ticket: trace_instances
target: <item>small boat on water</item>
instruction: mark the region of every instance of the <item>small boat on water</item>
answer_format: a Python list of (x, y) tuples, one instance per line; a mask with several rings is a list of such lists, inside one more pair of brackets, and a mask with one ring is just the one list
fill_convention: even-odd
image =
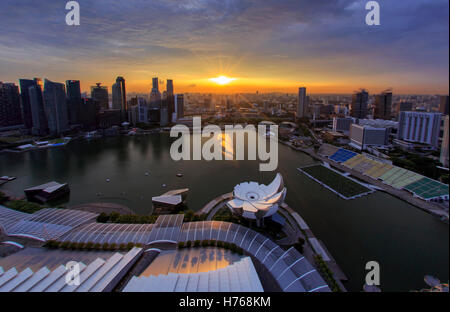
[(179, 173), (175, 176), (179, 177), (183, 177), (183, 174), (181, 173)]

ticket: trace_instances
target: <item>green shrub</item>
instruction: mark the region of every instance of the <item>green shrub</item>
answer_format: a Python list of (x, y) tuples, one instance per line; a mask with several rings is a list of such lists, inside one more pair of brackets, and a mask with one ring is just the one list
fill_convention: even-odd
[(127, 245), (125, 243), (121, 243), (119, 246), (119, 249), (122, 250), (126, 250), (127, 249)]
[(88, 250), (92, 250), (94, 247), (94, 243), (92, 242), (88, 242), (87, 244), (86, 242), (85, 248)]
[(131, 242), (130, 241), (127, 245), (127, 249), (130, 250), (135, 246), (135, 244)]
[(210, 240), (209, 243), (209, 245), (214, 247), (215, 246), (216, 246), (217, 241), (215, 240)]
[(185, 243), (183, 242), (179, 242), (178, 244), (178, 248), (180, 248), (180, 249), (185, 247)]
[(223, 247), (223, 243), (221, 241), (217, 241), (217, 247), (222, 248)]
[(230, 243), (228, 242), (223, 242), (223, 248), (228, 249), (230, 249)]
[(137, 243), (136, 242), (135, 247), (142, 248), (143, 245), (141, 243)]
[(195, 240), (194, 245), (194, 247), (200, 247), (200, 240)]
[(209, 245), (209, 241), (207, 240), (203, 240), (201, 244), (202, 247), (208, 247)]
[(103, 249), (101, 244), (100, 243), (96, 243), (93, 245), (93, 249), (98, 250), (99, 250)]
[(106, 241), (104, 244), (103, 242), (102, 249), (105, 250), (109, 250), (110, 247), (108, 243)]
[(69, 249), (70, 243), (71, 242), (66, 241), (62, 243), (61, 242), (60, 247), (63, 249)]
[(190, 248), (192, 246), (192, 242), (191, 241), (187, 241), (186, 243), (186, 247)]
[(80, 250), (83, 249), (87, 249), (86, 246), (87, 244), (83, 242), (79, 242), (81, 243), (78, 243), (78, 247)]
[(107, 223), (109, 221), (110, 217), (109, 215), (104, 212), (102, 212), (97, 218), (97, 222), (102, 223)]
[(109, 245), (111, 251), (113, 251), (117, 249), (117, 244), (115, 243), (111, 243), (110, 246)]

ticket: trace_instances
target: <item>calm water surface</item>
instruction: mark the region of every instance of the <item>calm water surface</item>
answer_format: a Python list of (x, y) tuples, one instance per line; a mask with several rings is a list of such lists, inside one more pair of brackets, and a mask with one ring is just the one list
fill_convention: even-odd
[[(2, 187), (23, 196), (23, 189), (50, 181), (68, 182), (72, 190), (67, 206), (89, 202), (104, 201), (126, 205), (139, 214), (148, 214), (152, 212), (151, 198), (172, 189), (189, 187), (188, 204), (190, 209), (199, 210), (208, 202), (219, 195), (230, 192), (237, 183), (251, 180), (266, 184), (274, 178), (275, 173), (260, 173), (258, 161), (186, 161), (176, 162), (171, 159), (169, 152), (172, 140), (166, 133), (139, 137), (118, 137), (89, 141), (74, 141), (64, 148), (33, 151), (20, 154), (0, 154), (0, 175), (18, 176), (18, 179)], [(315, 162), (308, 156), (280, 144), (278, 171), (283, 175), (288, 191), (286, 202), (302, 215), (317, 237), (323, 241), (350, 280), (346, 285), (349, 290), (360, 291), (364, 282), (366, 262), (376, 260), (381, 266), (381, 289), (388, 291), (405, 291), (424, 287), (423, 278), (428, 273), (448, 282), (449, 254), (449, 226), (413, 206), (380, 191), (362, 198), (349, 201), (343, 200), (298, 172), (295, 168)], [(175, 177), (177, 173), (184, 173), (182, 178)]]

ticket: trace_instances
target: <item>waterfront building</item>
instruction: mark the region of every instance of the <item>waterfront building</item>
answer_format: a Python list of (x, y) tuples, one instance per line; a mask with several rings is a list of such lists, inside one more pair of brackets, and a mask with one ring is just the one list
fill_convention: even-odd
[(440, 101), (439, 112), (443, 114), (444, 115), (449, 115), (449, 96), (447, 95), (443, 95), (445, 96), (440, 96)]
[(353, 93), (350, 109), (350, 115), (353, 117), (363, 119), (367, 117), (367, 109), (368, 105), (369, 93), (365, 90), (363, 89), (358, 92), (354, 94)]
[(49, 131), (48, 118), (44, 102), (43, 87), (41, 79), (35, 78), (33, 82), (28, 89), (28, 94), (27, 98), (30, 104), (31, 109), (32, 121), (32, 135), (47, 135)]
[(390, 91), (386, 91), (377, 96), (376, 94), (375, 100), (374, 115), (373, 117), (377, 119), (384, 119), (388, 120), (391, 118), (392, 96), (392, 92)]
[(268, 185), (259, 184), (256, 182), (246, 182), (236, 185), (233, 191), (233, 199), (227, 202), (227, 205), (233, 213), (235, 213), (247, 219), (256, 220), (258, 227), (263, 223), (263, 219), (273, 216), (278, 210), (279, 206), (284, 200), (287, 190), (284, 186), (282, 175), (278, 173), (272, 183)]
[(448, 114), (445, 118), (444, 127), (444, 132), (442, 144), (441, 146), (440, 161), (442, 165), (448, 168), (449, 166), (449, 117)]
[(307, 117), (308, 113), (308, 99), (306, 93), (306, 88), (304, 87), (300, 87), (298, 93), (297, 113), (296, 117), (299, 118)]
[(35, 201), (41, 203), (45, 203), (52, 200), (62, 197), (70, 193), (70, 189), (67, 183), (62, 184), (54, 181), (45, 184), (29, 188), (24, 190), (27, 200), (31, 201)]
[(14, 126), (22, 124), (22, 117), (20, 104), (19, 87), (13, 83), (4, 83), (0, 81), (0, 128)]
[(81, 122), (83, 126), (83, 129), (90, 131), (94, 130), (98, 127), (99, 123), (99, 114), (100, 110), (99, 103), (95, 100), (91, 98), (83, 98), (85, 99), (82, 99), (80, 118), (81, 116)]
[(122, 122), (121, 119), (122, 119), (121, 110), (119, 109), (107, 109), (109, 110), (104, 110), (99, 113), (99, 125), (101, 129), (106, 129), (110, 128), (114, 126), (120, 126)]
[(441, 113), (432, 113), (420, 112), (414, 111), (416, 112), (401, 112), (399, 116), (399, 120), (398, 139), (410, 142), (425, 144), (432, 146), (432, 147), (437, 149), (441, 123)]
[(66, 80), (66, 87), (67, 97), (69, 112), (69, 120), (70, 124), (77, 124), (81, 122), (81, 105), (82, 103), (81, 96), (80, 81), (76, 80)]
[(34, 78), (34, 80), (26, 79), (21, 79), (19, 80), (20, 92), (22, 111), (22, 116), (24, 124), (26, 128), (31, 130), (33, 126), (32, 108), (29, 96), (29, 88), (36, 85), (36, 83), (41, 81), (42, 80), (38, 78)]
[(109, 99), (108, 90), (106, 86), (101, 86), (101, 83), (97, 83), (96, 86), (92, 86), (91, 89), (91, 98), (97, 101), (99, 106), (101, 110), (105, 110), (109, 109)]
[(65, 85), (61, 83), (56, 83), (49, 80), (45, 78), (44, 87), (44, 105), (47, 118), (48, 122), (48, 126), (50, 133), (55, 134), (59, 134), (69, 130), (69, 124), (67, 104), (66, 97)]
[(376, 146), (380, 147), (385, 146), (389, 144), (389, 136), (390, 130), (387, 128), (376, 128), (374, 127), (355, 124), (352, 124), (350, 130), (350, 138), (351, 142), (350, 145), (360, 150), (364, 150), (372, 146)]

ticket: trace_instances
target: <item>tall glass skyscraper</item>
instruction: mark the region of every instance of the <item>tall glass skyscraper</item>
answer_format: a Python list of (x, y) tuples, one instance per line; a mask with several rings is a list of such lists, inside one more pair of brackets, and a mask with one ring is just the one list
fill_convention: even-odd
[(368, 104), (369, 94), (366, 90), (362, 89), (361, 91), (354, 94), (353, 93), (350, 111), (350, 115), (353, 117), (361, 119), (365, 119), (367, 116), (367, 110)]
[(92, 86), (91, 89), (91, 98), (97, 101), (99, 106), (100, 106), (100, 109), (105, 110), (109, 109), (109, 98), (108, 91), (107, 87), (103, 86), (101, 86), (101, 83), (97, 83), (96, 86)]
[(68, 102), (69, 114), (69, 120), (71, 124), (77, 124), (81, 122), (81, 96), (80, 81), (74, 80), (67, 80), (66, 83), (67, 98)]
[(69, 124), (65, 85), (61, 83), (57, 83), (50, 81), (46, 79), (44, 85), (44, 98), (45, 108), (47, 116), (50, 133), (55, 134), (60, 134), (64, 132), (69, 130)]

